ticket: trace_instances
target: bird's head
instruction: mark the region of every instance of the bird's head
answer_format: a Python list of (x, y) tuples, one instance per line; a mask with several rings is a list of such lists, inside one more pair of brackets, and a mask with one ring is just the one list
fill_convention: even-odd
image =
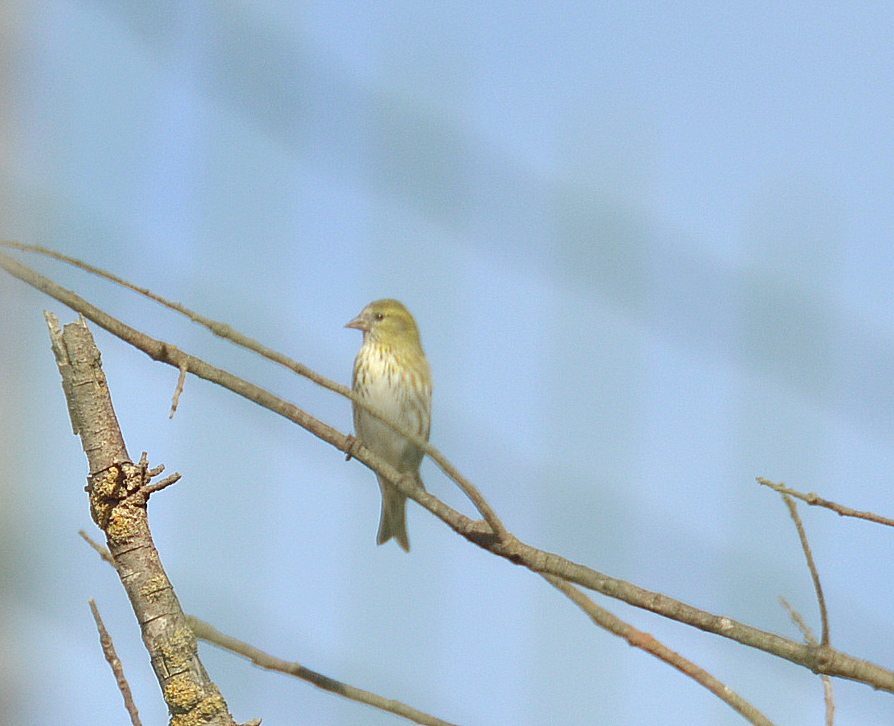
[(357, 329), (363, 331), (365, 340), (369, 337), (378, 342), (389, 344), (410, 344), (421, 345), (418, 329), (414, 319), (410, 313), (402, 303), (394, 299), (380, 299), (372, 302), (365, 307), (358, 316), (347, 323), (345, 327)]

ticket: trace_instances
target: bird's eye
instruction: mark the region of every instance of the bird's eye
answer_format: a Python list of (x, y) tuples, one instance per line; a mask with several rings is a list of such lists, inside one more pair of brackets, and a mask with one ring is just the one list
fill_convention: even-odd
[(385, 317), (383, 313), (377, 313), (373, 316), (376, 321), (380, 321), (384, 319), (384, 317)]

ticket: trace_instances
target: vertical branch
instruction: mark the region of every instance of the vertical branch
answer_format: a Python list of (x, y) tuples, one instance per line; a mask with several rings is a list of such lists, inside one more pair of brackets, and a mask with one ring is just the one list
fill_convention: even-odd
[[(801, 631), (807, 643), (812, 646), (817, 647), (819, 644), (813, 632), (799, 612), (795, 610), (785, 598), (780, 597), (780, 601), (788, 613), (791, 619)], [(826, 726), (834, 726), (834, 721), (835, 705), (832, 681), (828, 675), (822, 674), (821, 678), (823, 685), (824, 697), (824, 701), (826, 708)]]
[(788, 494), (782, 494), (783, 498), (789, 510), (790, 515), (796, 527), (815, 589), (821, 616), (822, 631), (820, 645), (826, 647), (830, 645), (829, 623), (827, 610), (822, 586), (803, 524), (794, 501)]
[(62, 382), (74, 433), (81, 437), (91, 476), (122, 462), (131, 463), (113, 408), (107, 382), (101, 367), (100, 355), (82, 317), (78, 323), (67, 325), (63, 333), (56, 317), (51, 313), (45, 313), (50, 333), (52, 347), (62, 378)]
[(98, 350), (83, 318), (61, 329), (54, 315), (47, 313), (47, 320), (53, 349), (61, 375), (74, 431), (79, 434), (89, 464), (88, 491), (92, 518), (107, 536), (107, 544), (142, 631), (143, 640), (169, 710), (171, 726), (184, 726), (195, 723), (234, 726), (225, 702), (198, 657), (197, 643), (161, 563), (149, 529), (146, 507), (152, 488), (149, 480), (161, 470), (149, 471), (145, 458), (137, 466), (130, 460), (112, 405)]

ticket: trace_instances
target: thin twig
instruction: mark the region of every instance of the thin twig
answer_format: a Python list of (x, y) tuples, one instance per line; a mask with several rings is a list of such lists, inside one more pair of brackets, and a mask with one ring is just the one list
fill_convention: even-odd
[(814, 493), (804, 493), (787, 487), (781, 483), (776, 483), (758, 476), (757, 482), (780, 493), (800, 499), (809, 505), (827, 508), (842, 516), (858, 518), (887, 526), (894, 526), (894, 520), (871, 512), (857, 510), (823, 498)]
[(830, 641), (829, 622), (822, 586), (803, 524), (798, 512), (796, 502), (786, 494), (781, 494), (789, 510), (790, 515), (797, 529), (802, 547), (813, 582), (820, 610), (822, 630), (821, 646), (829, 646)]
[(788, 613), (791, 620), (802, 633), (806, 642), (812, 645), (818, 645), (819, 643), (813, 631), (809, 626), (801, 613), (794, 608), (785, 598), (780, 596), (779, 600)]
[(639, 648), (665, 662), (693, 679), (725, 702), (756, 726), (773, 726), (772, 722), (755, 707), (708, 672), (666, 646), (651, 635), (639, 630), (598, 605), (577, 588), (566, 581), (550, 575), (544, 575), (544, 578), (578, 605), (597, 625), (614, 634), (625, 639), (630, 645)]
[(197, 618), (189, 616), (189, 624), (197, 638), (247, 658), (257, 666), (291, 675), (306, 681), (322, 689), (371, 706), (384, 710), (426, 726), (455, 726), (455, 725), (395, 700), (389, 699), (331, 678), (309, 669), (298, 663), (285, 661), (262, 651), (257, 648), (222, 633), (209, 624)]
[[(368, 704), (410, 719), (422, 724), (434, 726), (455, 726), (403, 703), (366, 691), (320, 674), (297, 663), (285, 661), (268, 654), (246, 643), (225, 635), (206, 622), (187, 614), (187, 621), (196, 637), (217, 646), (246, 657), (260, 667), (285, 673), (303, 679), (323, 689), (356, 701)], [(103, 559), (114, 567), (114, 560), (106, 548), (92, 540), (82, 529), (79, 534)]]
[(114, 674), (119, 689), (122, 695), (133, 726), (142, 726), (137, 708), (130, 688), (125, 676), (121, 662), (116, 653), (112, 639), (104, 625), (94, 600), (90, 599), (89, 603), (100, 637), (100, 642), (104, 655)]
[(169, 486), (177, 482), (182, 478), (181, 473), (175, 473), (153, 484), (146, 485), (143, 489), (143, 491), (147, 496), (160, 491)]
[(184, 388), (186, 378), (188, 371), (187, 367), (183, 366), (180, 369), (178, 380), (172, 399), (172, 403), (169, 418), (172, 420), (178, 407), (180, 398)]
[(78, 534), (100, 555), (100, 557), (114, 568), (117, 569), (117, 565), (109, 550), (95, 541), (83, 530), (78, 530)]
[[(787, 611), (790, 617), (795, 624), (801, 631), (807, 643), (816, 646), (819, 644), (815, 635), (801, 614), (784, 598), (780, 596), (779, 600)], [(831, 678), (826, 675), (821, 675), (824, 694), (824, 702), (826, 710), (826, 726), (833, 726), (835, 709), (833, 686)]]
[(834, 726), (835, 706), (832, 681), (830, 677), (823, 674), (821, 677), (823, 685), (824, 695), (824, 701), (826, 712), (825, 726)]

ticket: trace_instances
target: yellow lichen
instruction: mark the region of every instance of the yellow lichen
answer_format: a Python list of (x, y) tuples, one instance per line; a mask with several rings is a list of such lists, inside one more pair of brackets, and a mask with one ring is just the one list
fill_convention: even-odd
[[(185, 712), (177, 712), (172, 715), (170, 722), (171, 726), (199, 726), (214, 721), (218, 723), (234, 723), (228, 712), (226, 704), (219, 693), (213, 693), (196, 702)], [(169, 706), (173, 712), (174, 708), (169, 700)]]
[(158, 575), (149, 578), (141, 585), (140, 592), (143, 597), (149, 601), (156, 602), (170, 589), (170, 584), (166, 577), (162, 575)]
[(172, 712), (185, 713), (195, 709), (205, 695), (203, 689), (192, 680), (190, 674), (182, 673), (168, 679), (164, 685), (164, 699)]

